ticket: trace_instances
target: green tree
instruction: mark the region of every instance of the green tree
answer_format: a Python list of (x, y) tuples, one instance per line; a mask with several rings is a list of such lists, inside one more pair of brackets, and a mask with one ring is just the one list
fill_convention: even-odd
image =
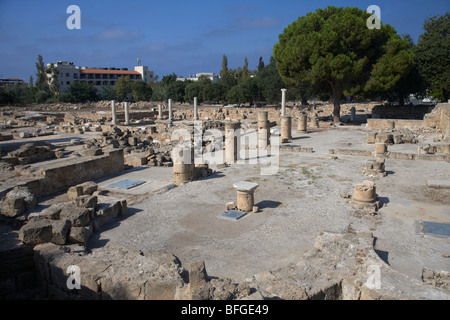
[(100, 97), (103, 100), (115, 100), (117, 99), (114, 87), (109, 84), (105, 85), (102, 85), (102, 87)]
[(235, 103), (239, 104), (247, 102), (248, 94), (245, 88), (241, 85), (235, 85), (227, 92), (226, 96), (226, 100), (230, 103)]
[(55, 96), (59, 94), (59, 90), (60, 84), (58, 79), (59, 71), (58, 67), (54, 64), (51, 64), (45, 68), (45, 72), (47, 75), (49, 91), (51, 95)]
[(169, 83), (167, 86), (167, 99), (171, 99), (178, 102), (184, 102), (185, 92), (185, 86), (186, 86), (185, 82), (181, 81), (176, 81)]
[(398, 100), (400, 105), (403, 105), (404, 99), (408, 94), (405, 84), (409, 84), (407, 79), (415, 65), (414, 60), (415, 56), (407, 40), (402, 39), (398, 36), (393, 36), (388, 41), (385, 47), (385, 53), (372, 68), (371, 77), (365, 85), (365, 91), (370, 91), (384, 95), (392, 100)]
[(1, 87), (0, 88), (0, 104), (3, 105), (9, 105), (14, 103), (15, 98), (14, 93), (10, 90), (5, 90), (5, 88)]
[(166, 86), (161, 82), (156, 82), (151, 84), (152, 90), (152, 97), (154, 101), (164, 101), (168, 99), (167, 96), (167, 86)]
[(259, 58), (258, 68), (258, 72), (261, 72), (265, 66), (264, 62), (262, 57)]
[(222, 68), (220, 72), (220, 75), (221, 81), (228, 91), (230, 89), (234, 86), (237, 85), (237, 81), (234, 74), (233, 70), (228, 69), (228, 60), (226, 55), (223, 55), (222, 64)]
[(122, 100), (124, 100), (129, 99), (132, 93), (131, 80), (129, 76), (125, 76), (119, 78), (115, 86), (115, 92), (117, 99)]
[(142, 80), (138, 80), (131, 83), (132, 90), (132, 94), (134, 101), (148, 101), (151, 99), (152, 95), (152, 90), (151, 86), (144, 81)]
[(169, 85), (171, 83), (176, 82), (177, 76), (174, 72), (173, 74), (164, 76), (163, 77), (161, 81), (164, 85)]
[(37, 75), (36, 73), (37, 78), (36, 83), (36, 87), (38, 91), (45, 91), (49, 93), (50, 91), (47, 74), (44, 69), (46, 69), (44, 63), (42, 55), (38, 55), (38, 60), (36, 63)]
[(193, 82), (194, 81), (189, 81), (185, 88), (185, 100), (188, 101), (193, 101), (196, 96), (198, 98), (198, 102), (201, 103), (203, 100), (203, 95), (202, 93), (203, 89), (203, 84), (197, 81)]
[(420, 37), (415, 50), (418, 69), (421, 76), (430, 90), (432, 90), (439, 99), (446, 101), (450, 98), (450, 13), (448, 12), (443, 15), (430, 18), (425, 21), (423, 28), (426, 31)]
[(226, 89), (224, 85), (220, 82), (210, 82), (204, 86), (202, 91), (203, 101), (218, 102), (223, 101), (225, 98), (226, 93)]
[(92, 83), (90, 84), (84, 81), (78, 82), (79, 81), (75, 82), (69, 87), (67, 91), (71, 100), (71, 102), (78, 103), (86, 102), (90, 101), (94, 101), (98, 100), (97, 90), (96, 89)]
[(244, 60), (244, 65), (242, 69), (241, 80), (242, 81), (246, 81), (249, 77), (248, 62), (247, 57), (245, 57)]
[(300, 18), (288, 26), (280, 36), (278, 43), (274, 46), (273, 53), (281, 76), (286, 83), (294, 86), (313, 85), (317, 91), (332, 94), (334, 102), (333, 117), (335, 122), (340, 121), (340, 101), (344, 92), (351, 94), (362, 91), (366, 82), (370, 79), (373, 66), (384, 53), (386, 44), (391, 37), (396, 34), (395, 29), (388, 25), (382, 25), (380, 29), (369, 29), (366, 24), (370, 14), (358, 8), (338, 8), (330, 6), (325, 9), (319, 9)]
[(275, 103), (281, 101), (281, 89), (286, 86), (279, 74), (276, 64), (275, 58), (271, 57), (269, 64), (264, 67), (258, 72), (257, 77), (256, 76), (261, 99), (269, 103)]

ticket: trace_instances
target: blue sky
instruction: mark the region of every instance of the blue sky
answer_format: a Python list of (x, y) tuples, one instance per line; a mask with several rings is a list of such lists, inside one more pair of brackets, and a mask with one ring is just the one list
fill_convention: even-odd
[[(256, 69), (260, 55), (267, 64), (272, 53), (272, 49), (283, 29), (299, 17), (328, 5), (341, 6), (355, 6), (365, 10), (371, 5), (379, 5), (381, 12), (382, 22), (393, 26), (399, 34), (409, 33), (415, 42), (423, 31), (423, 23), (426, 18), (450, 11), (450, 0), (404, 1), (386, 0), (320, 0), (316, 1), (290, 0), (225, 1), (219, 0), (164, 1), (144, 0), (125, 1), (105, 0), (0, 0), (0, 77), (17, 77), (28, 81), (30, 75), (36, 78), (35, 64), (38, 53), (43, 56), (44, 62), (71, 61), (77, 65), (91, 67), (135, 67), (137, 57), (160, 77), (173, 73), (184, 76), (201, 72), (220, 72), (223, 53), (227, 55), (230, 69), (243, 65), (244, 57), (248, 58), (250, 69)], [(66, 13), (68, 5), (78, 5), (81, 10), (81, 30), (69, 30), (65, 24), (70, 15)]]

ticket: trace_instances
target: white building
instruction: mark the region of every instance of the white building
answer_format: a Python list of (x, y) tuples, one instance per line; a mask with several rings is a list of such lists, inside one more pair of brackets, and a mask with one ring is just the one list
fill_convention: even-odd
[(195, 77), (191, 75), (190, 74), (188, 78), (179, 77), (178, 76), (177, 81), (198, 81), (200, 77), (205, 77), (209, 79), (213, 82), (217, 82), (220, 81), (220, 77), (216, 75), (213, 73), (197, 73), (195, 76)]
[[(149, 71), (147, 66), (135, 66), (134, 71), (129, 70), (126, 68), (91, 68), (76, 66), (73, 62), (59, 61), (53, 66), (56, 66), (59, 72), (57, 76), (60, 85), (59, 89), (60, 93), (64, 92), (75, 82), (86, 82), (89, 84), (93, 84), (96, 89), (101, 92), (104, 86), (115, 86), (119, 78), (125, 76), (130, 76), (131, 81), (142, 80), (148, 83), (152, 82), (155, 80), (153, 71)], [(51, 64), (47, 64), (49, 67)]]

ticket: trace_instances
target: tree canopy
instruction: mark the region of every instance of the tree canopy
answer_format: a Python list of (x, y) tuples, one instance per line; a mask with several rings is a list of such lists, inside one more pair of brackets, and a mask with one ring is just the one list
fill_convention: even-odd
[(423, 27), (425, 31), (420, 37), (415, 50), (418, 69), (427, 86), (438, 98), (447, 101), (450, 97), (450, 22), (450, 13), (448, 12), (441, 16), (436, 16), (426, 20)]
[[(313, 85), (316, 91), (331, 94), (334, 101), (334, 108), (333, 113), (334, 121), (340, 121), (340, 100), (344, 92), (351, 94), (362, 92), (365, 88), (365, 84), (372, 78), (377, 76), (377, 70), (381, 74), (389, 68), (383, 68), (383, 61), (379, 61), (384, 54), (391, 49), (391, 55), (399, 54), (398, 59), (412, 59), (409, 55), (397, 49), (400, 41), (394, 28), (389, 25), (381, 25), (380, 29), (369, 29), (366, 24), (370, 14), (358, 8), (349, 7), (341, 8), (330, 6), (324, 9), (319, 9), (300, 18), (285, 28), (273, 50), (273, 54), (280, 74), (285, 83), (298, 87)], [(390, 82), (378, 76), (379, 82), (386, 88), (395, 83), (399, 78), (397, 74), (408, 68), (404, 67), (399, 70), (392, 70), (393, 78), (389, 77)]]

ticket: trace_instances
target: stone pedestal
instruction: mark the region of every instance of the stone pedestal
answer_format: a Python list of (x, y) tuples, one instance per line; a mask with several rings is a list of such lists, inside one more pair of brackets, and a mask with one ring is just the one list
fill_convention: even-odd
[(194, 120), (198, 120), (198, 112), (197, 97), (194, 97), (194, 114), (193, 118)]
[(375, 143), (374, 154), (374, 156), (384, 156), (387, 151), (387, 145), (384, 143)]
[(319, 128), (319, 121), (318, 117), (313, 117), (311, 120), (310, 127), (315, 128)]
[(254, 203), (254, 192), (257, 188), (259, 185), (255, 183), (244, 181), (239, 181), (241, 182), (234, 183), (233, 186), (237, 191), (237, 210), (246, 212), (250, 212), (253, 211)]
[(292, 139), (291, 130), (291, 117), (289, 116), (283, 116), (281, 119), (281, 142), (284, 143), (285, 143)]
[(185, 183), (192, 181), (194, 177), (195, 168), (194, 157), (194, 150), (192, 147), (182, 146), (178, 146), (173, 149), (172, 154), (173, 165), (174, 179), (174, 184), (178, 186)]
[(379, 175), (386, 176), (385, 165), (385, 159), (383, 158), (379, 158), (376, 160), (368, 160), (363, 171), (363, 174), (368, 175), (377, 176)]
[(307, 133), (307, 116), (304, 114), (303, 114), (299, 116), (298, 121), (298, 126), (297, 131), (300, 133)]
[(236, 163), (237, 159), (238, 146), (237, 137), (235, 133), (235, 131), (239, 128), (239, 124), (235, 122), (229, 122), (225, 123), (225, 162), (228, 164), (232, 164)]
[(282, 93), (282, 111), (281, 115), (284, 116), (286, 115), (286, 93), (287, 89), (281, 89)]
[(261, 149), (266, 149), (267, 147), (270, 143), (270, 127), (268, 119), (268, 112), (266, 111), (260, 111), (262, 112), (258, 112), (258, 122), (257, 120), (258, 126), (258, 148)]
[(129, 125), (130, 124), (129, 109), (129, 103), (127, 102), (125, 102), (125, 125)]
[(375, 202), (376, 200), (376, 187), (374, 182), (367, 180), (366, 180), (361, 183), (354, 186), (354, 192), (352, 196), (352, 202), (359, 204), (371, 204)]
[(116, 107), (114, 99), (111, 103), (112, 113), (112, 124), (115, 125), (117, 124)]

